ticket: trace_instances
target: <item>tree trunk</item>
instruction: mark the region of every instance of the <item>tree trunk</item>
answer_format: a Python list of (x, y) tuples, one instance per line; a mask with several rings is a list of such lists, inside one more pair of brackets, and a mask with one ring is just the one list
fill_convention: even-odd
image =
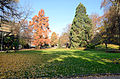
[(108, 49), (107, 44), (107, 38), (105, 41), (105, 45), (106, 49)]
[(106, 42), (105, 45), (106, 49), (108, 49), (107, 44)]
[(119, 33), (118, 37), (119, 49), (120, 51), (120, 17), (118, 17), (118, 26), (119, 30), (118, 35)]
[(119, 5), (117, 5), (118, 15), (117, 13), (118, 17), (118, 27), (119, 29), (118, 32), (119, 30), (118, 35), (119, 33), (118, 37), (119, 49), (120, 51), (120, 2), (119, 0), (117, 4)]
[(120, 17), (119, 19), (119, 25), (118, 23), (119, 29), (119, 39), (118, 37), (119, 45), (119, 51), (120, 49)]

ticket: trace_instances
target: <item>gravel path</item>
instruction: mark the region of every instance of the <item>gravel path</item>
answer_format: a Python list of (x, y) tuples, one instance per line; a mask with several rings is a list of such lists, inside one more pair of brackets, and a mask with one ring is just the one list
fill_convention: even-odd
[(105, 76), (93, 77), (79, 77), (77, 78), (78, 77), (74, 78), (69, 78), (72, 79), (120, 79), (120, 75), (115, 75), (117, 76)]

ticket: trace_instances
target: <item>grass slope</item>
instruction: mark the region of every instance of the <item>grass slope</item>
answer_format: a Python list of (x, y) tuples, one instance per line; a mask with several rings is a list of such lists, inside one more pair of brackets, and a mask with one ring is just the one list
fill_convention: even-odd
[(106, 53), (103, 51), (92, 50), (88, 50), (84, 51), (85, 50), (81, 50), (59, 49), (48, 49), (46, 50), (33, 50), (19, 51), (16, 53), (0, 53), (0, 78), (10, 78), (21, 77), (25, 77), (23, 78), (29, 77), (33, 78), (34, 77), (58, 77), (68, 76), (84, 75), (93, 74), (110, 73), (120, 73), (120, 62), (119, 57), (120, 59), (120, 53)]

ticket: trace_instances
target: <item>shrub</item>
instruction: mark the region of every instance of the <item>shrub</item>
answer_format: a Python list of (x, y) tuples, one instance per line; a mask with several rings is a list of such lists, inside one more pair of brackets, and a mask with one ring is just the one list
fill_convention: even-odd
[(95, 49), (95, 45), (91, 43), (87, 45), (86, 48), (89, 49)]

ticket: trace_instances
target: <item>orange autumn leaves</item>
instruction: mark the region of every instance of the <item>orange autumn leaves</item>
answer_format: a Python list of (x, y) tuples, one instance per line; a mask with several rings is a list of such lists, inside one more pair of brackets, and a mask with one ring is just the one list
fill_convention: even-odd
[(57, 46), (58, 42), (58, 36), (54, 31), (51, 36), (51, 42), (50, 43), (52, 47)]
[(48, 17), (45, 17), (45, 13), (43, 9), (41, 9), (38, 14), (39, 15), (35, 15), (32, 19), (33, 20), (29, 22), (29, 26), (33, 26), (33, 44), (36, 46), (43, 46), (45, 44), (49, 44), (50, 43), (49, 36), (48, 36), (50, 31), (49, 26), (48, 20), (49, 21)]

